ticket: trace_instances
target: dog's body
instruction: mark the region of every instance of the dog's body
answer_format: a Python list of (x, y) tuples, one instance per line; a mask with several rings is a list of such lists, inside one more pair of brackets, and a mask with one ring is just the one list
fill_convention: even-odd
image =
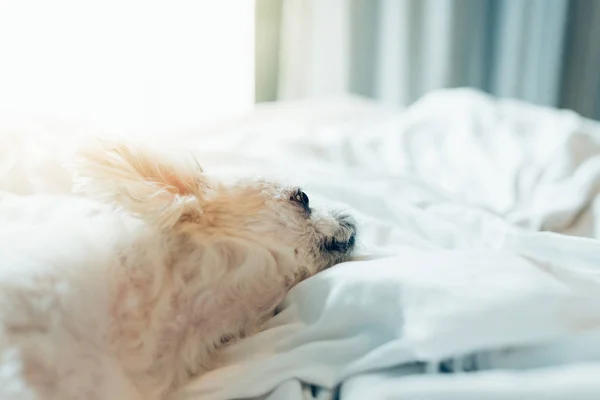
[(63, 196), (18, 196), (10, 194), (0, 195), (0, 399), (158, 399), (219, 362), (219, 350), (226, 342), (255, 332), (295, 283), (347, 257), (354, 246), (355, 227), (349, 216), (318, 214), (308, 207), (308, 199), (300, 190), (262, 181), (244, 182), (227, 185), (209, 180), (199, 169), (175, 162), (165, 162), (158, 156), (111, 143), (83, 154), (79, 167), (78, 190), (87, 197)]

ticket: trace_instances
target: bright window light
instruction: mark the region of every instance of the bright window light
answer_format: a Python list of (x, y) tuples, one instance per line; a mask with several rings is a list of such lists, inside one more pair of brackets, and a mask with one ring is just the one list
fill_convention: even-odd
[(246, 0), (167, 0), (160, 1), (106, 0), (99, 1), (74, 0), (0, 0), (0, 114), (45, 117), (86, 122), (98, 127), (142, 132), (183, 129), (241, 113), (250, 108), (254, 100), (254, 2)]

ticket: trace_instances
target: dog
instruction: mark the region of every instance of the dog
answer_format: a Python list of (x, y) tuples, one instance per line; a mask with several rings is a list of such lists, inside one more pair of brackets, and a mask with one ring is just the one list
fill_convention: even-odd
[(258, 331), (292, 286), (324, 269), (349, 259), (355, 245), (357, 230), (352, 216), (342, 212), (323, 212), (311, 207), (308, 196), (300, 189), (261, 179), (224, 182), (208, 175), (192, 160), (171, 157), (141, 146), (106, 140), (81, 150), (74, 165), (76, 195), (44, 195), (22, 196), (6, 193), (0, 195), (0, 399), (162, 399), (194, 377), (219, 366), (219, 351), (230, 342)]

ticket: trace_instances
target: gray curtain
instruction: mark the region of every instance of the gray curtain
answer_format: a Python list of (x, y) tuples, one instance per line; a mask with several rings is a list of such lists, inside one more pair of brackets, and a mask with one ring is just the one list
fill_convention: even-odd
[(257, 101), (325, 96), (346, 93), (354, 93), (379, 99), (389, 104), (408, 105), (430, 90), (449, 87), (476, 87), (498, 96), (517, 98), (540, 104), (572, 109), (588, 117), (600, 118), (600, 0), (258, 0), (257, 5)]

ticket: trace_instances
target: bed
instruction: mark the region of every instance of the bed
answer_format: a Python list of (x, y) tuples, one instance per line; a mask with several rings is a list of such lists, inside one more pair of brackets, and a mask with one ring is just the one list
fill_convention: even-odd
[[(385, 107), (361, 98), (345, 97), (261, 105), (247, 116), (194, 130), (144, 138), (164, 146), (185, 147), (198, 158), (207, 172), (225, 175), (264, 175), (302, 184), (312, 201), (350, 209), (360, 224), (359, 250), (354, 259), (323, 272), (294, 287), (264, 331), (227, 348), (224, 366), (189, 383), (174, 399), (360, 400), (365, 399), (447, 400), (514, 399), (597, 399), (600, 393), (600, 243), (596, 240), (600, 235), (600, 125), (567, 111), (539, 107), (511, 100), (499, 100), (466, 88), (431, 93), (404, 111)], [(68, 191), (71, 179), (62, 164), (91, 129), (87, 127), (36, 121), (14, 123), (3, 117), (0, 138), (0, 188), (21, 193)]]

